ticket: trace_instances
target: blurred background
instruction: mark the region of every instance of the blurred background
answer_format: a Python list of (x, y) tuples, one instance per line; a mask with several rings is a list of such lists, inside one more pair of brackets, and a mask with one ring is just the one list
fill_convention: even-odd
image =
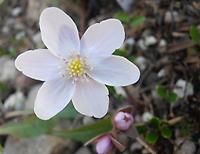
[[(95, 153), (94, 145), (84, 146), (85, 142), (100, 134), (111, 130), (111, 117), (120, 108), (129, 105), (133, 107), (134, 111), (133, 113), (135, 121), (134, 127), (137, 129), (139, 135), (148, 146), (144, 147), (140, 142), (133, 138), (129, 138), (124, 135), (119, 136), (119, 140), (126, 148), (125, 152), (113, 151), (113, 153), (134, 154), (146, 154), (150, 153), (148, 148), (159, 154), (200, 154), (200, 30), (200, 4), (199, 0), (88, 0), (0, 0), (0, 153), (9, 154), (91, 154)], [(126, 57), (140, 68), (141, 72), (141, 77), (137, 84), (126, 87), (109, 87), (110, 97), (110, 105), (108, 115), (103, 119), (96, 119), (83, 116), (76, 112), (71, 103), (67, 108), (54, 118), (48, 121), (40, 121), (33, 113), (33, 107), (36, 94), (42, 83), (31, 79), (23, 75), (16, 70), (14, 65), (14, 61), (17, 55), (29, 49), (46, 48), (42, 42), (38, 24), (41, 11), (45, 8), (50, 6), (55, 6), (60, 8), (72, 17), (78, 26), (81, 36), (88, 26), (107, 18), (117, 18), (123, 22), (126, 32), (126, 39), (122, 48), (116, 50), (114, 54)]]

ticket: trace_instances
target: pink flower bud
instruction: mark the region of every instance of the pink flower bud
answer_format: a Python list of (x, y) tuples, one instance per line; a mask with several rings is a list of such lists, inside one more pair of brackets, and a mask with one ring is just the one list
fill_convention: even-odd
[(112, 150), (113, 146), (112, 141), (109, 135), (105, 135), (107, 136), (103, 136), (98, 139), (96, 145), (96, 152), (99, 154), (106, 154), (110, 152)]
[(123, 131), (127, 131), (130, 127), (132, 124), (134, 120), (132, 115), (128, 113), (120, 111), (120, 112), (117, 113), (114, 118), (115, 127), (120, 130)]

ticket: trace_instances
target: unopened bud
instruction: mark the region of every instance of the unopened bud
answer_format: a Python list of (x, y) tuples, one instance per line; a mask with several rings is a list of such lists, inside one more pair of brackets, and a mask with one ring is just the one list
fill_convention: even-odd
[(112, 149), (113, 148), (113, 144), (111, 139), (109, 135), (105, 135), (107, 136), (103, 136), (98, 139), (96, 145), (96, 152), (99, 154), (108, 154)]
[(123, 112), (121, 111), (117, 113), (114, 118), (115, 127), (120, 130), (123, 131), (127, 131), (130, 127), (132, 124), (134, 120), (132, 115), (129, 113)]

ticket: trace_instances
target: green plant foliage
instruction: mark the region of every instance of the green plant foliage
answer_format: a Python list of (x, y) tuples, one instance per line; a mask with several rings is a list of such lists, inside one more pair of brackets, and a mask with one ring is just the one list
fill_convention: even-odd
[(171, 91), (170, 91), (163, 86), (162, 85), (158, 85), (156, 89), (158, 96), (159, 96), (165, 100), (171, 103), (173, 103), (177, 101), (178, 99), (178, 98), (177, 94)]
[(146, 125), (135, 125), (136, 128), (139, 134), (145, 134), (146, 133), (148, 129)]
[(161, 120), (159, 118), (155, 117), (153, 117), (150, 121), (149, 123), (153, 128), (158, 129), (159, 129), (161, 124)]
[(150, 144), (153, 144), (157, 142), (159, 136), (157, 136), (159, 135), (154, 132), (149, 132), (147, 135), (146, 133), (145, 140), (146, 141)]
[(200, 33), (197, 27), (195, 26), (191, 26), (189, 31), (190, 37), (191, 37), (193, 42), (196, 44), (200, 45)]
[(54, 132), (54, 136), (55, 135), (68, 139), (72, 139), (77, 140), (83, 142), (85, 142), (101, 134), (106, 132), (111, 131), (112, 127), (111, 119), (104, 119), (92, 124), (73, 129), (64, 131), (60, 131)]
[(118, 13), (114, 14), (114, 18), (119, 19), (121, 21), (125, 23), (129, 23), (130, 19), (128, 15), (126, 13), (122, 12), (116, 12)]
[(107, 86), (108, 89), (110, 94), (113, 94), (111, 95), (119, 101), (122, 101), (124, 97), (120, 94), (117, 93), (114, 87), (110, 86)]
[(172, 130), (167, 127), (165, 129), (164, 127), (161, 131), (161, 134), (164, 138), (169, 139), (171, 138), (172, 134)]
[(134, 16), (136, 17), (132, 17), (130, 21), (130, 25), (136, 27), (136, 26), (140, 26), (145, 20), (146, 19), (145, 16)]
[(59, 119), (64, 118), (72, 119), (76, 117), (78, 114), (78, 113), (71, 102), (70, 102), (64, 110), (58, 114), (55, 118)]
[(12, 135), (18, 137), (34, 137), (43, 134), (48, 134), (51, 130), (55, 124), (55, 122), (54, 120), (44, 121), (40, 120), (36, 117), (34, 116), (32, 116), (22, 121), (16, 122), (12, 122), (5, 124), (0, 127), (0, 135)]
[(8, 88), (6, 84), (2, 82), (0, 82), (0, 92), (3, 92), (8, 90)]
[(121, 49), (116, 49), (114, 53), (112, 54), (115, 55), (126, 57), (127, 56), (127, 52), (125, 50)]
[[(78, 114), (71, 103), (70, 103), (66, 109), (65, 109), (60, 113), (56, 116), (50, 120), (44, 121), (39, 119), (35, 116), (31, 116), (21, 121), (15, 122), (10, 122), (5, 124), (0, 127), (0, 135), (12, 135), (18, 137), (25, 137), (23, 138), (29, 137), (33, 137), (38, 136), (42, 134), (48, 134), (51, 132), (58, 121), (60, 119), (64, 119), (62, 118), (69, 119), (73, 119)], [(24, 112), (26, 112), (25, 110)]]
[(124, 23), (128, 25), (136, 27), (141, 25), (145, 20), (146, 19), (145, 16), (137, 16), (131, 17), (127, 14), (123, 12), (116, 12), (118, 13), (114, 14), (114, 18), (116, 18), (123, 22)]

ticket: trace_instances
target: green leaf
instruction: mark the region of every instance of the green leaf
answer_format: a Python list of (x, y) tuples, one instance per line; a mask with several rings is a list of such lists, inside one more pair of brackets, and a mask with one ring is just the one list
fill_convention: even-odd
[(189, 32), (189, 33), (191, 37), (193, 42), (199, 45), (200, 45), (200, 32), (199, 32), (197, 27), (195, 26), (191, 26)]
[(145, 16), (135, 16), (137, 17), (133, 17), (130, 22), (131, 26), (136, 26), (134, 27), (141, 25), (145, 20), (146, 19)]
[(167, 95), (166, 100), (172, 103), (177, 101), (178, 97), (177, 94), (173, 92), (169, 92), (168, 97)]
[(127, 56), (127, 52), (125, 50), (121, 49), (116, 49), (114, 53), (112, 54), (125, 57)]
[(64, 110), (58, 114), (55, 118), (61, 119), (62, 118), (74, 119), (78, 114), (78, 113), (71, 102), (70, 102)]
[(163, 128), (161, 131), (161, 135), (165, 138), (167, 139), (171, 138), (172, 134), (172, 133), (171, 129), (167, 128)]
[(156, 133), (152, 132), (148, 133), (145, 137), (145, 139), (148, 143), (152, 144), (156, 143), (158, 139), (158, 135)]
[(22, 121), (15, 122), (11, 122), (3, 125), (0, 127), (0, 135), (12, 135), (18, 137), (34, 137), (42, 134), (46, 134), (50, 132), (55, 124), (55, 120), (51, 120), (45, 121), (40, 120), (36, 117), (34, 116), (32, 116)]
[(143, 134), (147, 132), (148, 129), (147, 128), (145, 125), (135, 125), (136, 128), (139, 134)]
[(77, 140), (83, 142), (85, 142), (101, 134), (106, 132), (111, 131), (112, 127), (111, 119), (104, 119), (92, 124), (73, 129), (64, 131), (60, 131), (54, 132), (54, 136), (55, 135), (68, 139), (72, 139)]
[(0, 81), (0, 92), (3, 92), (8, 90), (8, 86), (4, 83)]
[(167, 93), (167, 89), (163, 86), (162, 85), (158, 85), (156, 89), (157, 94), (161, 97), (163, 98), (166, 97)]
[(155, 117), (153, 117), (149, 122), (150, 125), (154, 128), (159, 129), (160, 128), (161, 120), (159, 118)]
[(0, 145), (0, 154), (3, 154), (3, 148), (1, 144)]
[(5, 0), (0, 0), (0, 6), (4, 1)]
[(118, 19), (123, 22), (126, 23), (128, 23), (130, 19), (128, 15), (126, 13), (122, 12), (119, 12), (115, 14), (114, 17), (114, 18)]
[[(78, 113), (77, 112), (73, 106), (71, 102), (65, 109), (56, 116), (50, 120), (44, 121), (39, 119), (34, 115), (33, 117), (33, 115), (21, 121), (15, 122), (10, 122), (0, 126), (0, 135), (12, 135), (18, 137), (33, 137), (38, 136), (42, 134), (47, 134), (51, 132), (58, 121), (59, 120), (64, 118), (67, 119), (72, 119), (77, 116)], [(22, 112), (26, 112), (28, 111), (24, 111)]]

